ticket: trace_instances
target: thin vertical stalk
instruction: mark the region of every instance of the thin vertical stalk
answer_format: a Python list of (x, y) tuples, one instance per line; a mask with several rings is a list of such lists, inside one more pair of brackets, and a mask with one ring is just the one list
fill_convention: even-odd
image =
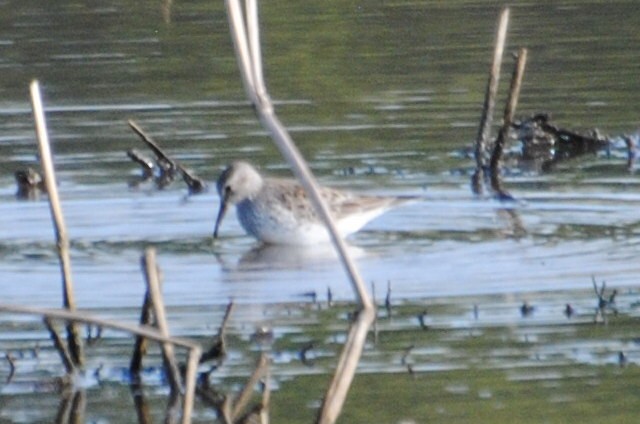
[(512, 75), (508, 99), (505, 108), (503, 118), (503, 124), (497, 137), (490, 161), (490, 172), (492, 189), (502, 198), (506, 199), (511, 197), (503, 187), (500, 172), (500, 164), (505, 146), (518, 102), (528, 52), (526, 48), (520, 48), (517, 59)]
[(197, 375), (197, 370), (201, 355), (201, 350), (198, 346), (194, 346), (189, 349), (189, 353), (187, 363), (185, 374), (185, 389), (183, 405), (183, 417), (182, 424), (189, 424), (191, 421), (191, 416), (193, 411), (193, 407), (195, 399), (195, 395)]
[(319, 424), (330, 424), (335, 423), (341, 411), (357, 368), (364, 346), (369, 329), (375, 317), (375, 310), (361, 310), (357, 319), (350, 330), (342, 352), (335, 372), (327, 392), (318, 417), (316, 421)]
[(230, 25), (232, 30), (231, 33), (240, 70), (245, 90), (250, 100), (253, 104), (257, 103), (256, 91), (250, 59), (249, 46), (246, 32), (238, 29), (246, 27), (241, 7), (238, 0), (226, 0), (225, 3), (227, 7), (227, 13)]
[(487, 158), (487, 143), (490, 137), (491, 129), (495, 107), (495, 102), (500, 76), (500, 71), (506, 38), (509, 16), (509, 8), (505, 7), (502, 11), (499, 18), (499, 22), (494, 45), (494, 53), (485, 95), (481, 118), (475, 145), (476, 170), (472, 178), (472, 189), (475, 194), (482, 194), (483, 190), (483, 185), (486, 177), (485, 173)]
[[(158, 331), (164, 336), (168, 338), (169, 334), (168, 325), (166, 319), (164, 302), (160, 287), (160, 282), (156, 260), (156, 252), (154, 248), (146, 248), (143, 260), (144, 270), (148, 287), (148, 291), (152, 301), (154, 314)], [(170, 342), (163, 342), (161, 346), (170, 385), (173, 391), (180, 392), (180, 373), (175, 358), (173, 346)]]
[[(60, 262), (63, 281), (63, 306), (71, 311), (76, 311), (76, 306), (73, 287), (69, 249), (69, 241), (58, 194), (53, 163), (42, 100), (38, 81), (34, 80), (30, 85), (31, 100), (34, 116), (40, 156), (44, 179), (55, 229), (56, 243)], [(82, 341), (78, 327), (73, 323), (68, 323), (66, 327), (69, 350), (74, 364), (81, 367), (84, 362)]]

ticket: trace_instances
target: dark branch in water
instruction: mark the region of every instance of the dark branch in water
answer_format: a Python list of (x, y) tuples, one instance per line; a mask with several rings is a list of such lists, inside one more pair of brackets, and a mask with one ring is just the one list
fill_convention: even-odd
[(597, 129), (592, 130), (592, 135), (583, 135), (570, 130), (561, 128), (551, 123), (549, 113), (539, 113), (514, 123), (512, 126), (518, 133), (517, 137), (522, 141), (522, 161), (533, 163), (535, 167), (545, 172), (553, 169), (557, 164), (585, 154), (593, 154), (610, 146), (610, 140), (606, 137), (600, 135)]
[(427, 310), (425, 309), (424, 311), (417, 316), (420, 326), (423, 330), (428, 330), (429, 328), (425, 321), (425, 317), (427, 316)]
[[(137, 335), (136, 338), (132, 357), (129, 370), (133, 381), (140, 381), (140, 372), (142, 368), (142, 359), (147, 351), (147, 339), (141, 335)], [(141, 326), (150, 326), (152, 323), (152, 308), (150, 296), (148, 290), (146, 292), (141, 310), (141, 314), (139, 322)]]
[(43, 321), (51, 336), (53, 342), (58, 352), (65, 367), (67, 374), (71, 374), (76, 370), (75, 363), (72, 358), (65, 344), (62, 339), (53, 326), (51, 320), (45, 317)]
[(618, 292), (614, 289), (607, 299), (605, 295), (606, 285), (605, 281), (602, 282), (600, 288), (598, 288), (596, 280), (594, 276), (592, 276), (592, 282), (595, 294), (598, 300), (598, 304), (596, 310), (594, 318), (594, 322), (598, 322), (598, 317), (602, 318), (602, 323), (607, 324), (607, 310), (612, 311), (617, 316), (618, 311), (615, 305), (615, 299)]
[(411, 352), (415, 347), (414, 345), (411, 345), (407, 347), (404, 352), (401, 359), (401, 363), (402, 365), (406, 365), (408, 364), (407, 359)]
[(302, 363), (307, 366), (310, 367), (314, 366), (314, 361), (308, 357), (308, 352), (311, 350), (315, 347), (315, 343), (313, 342), (309, 342), (303, 346), (299, 353), (299, 357)]
[(227, 324), (234, 307), (234, 302), (230, 302), (227, 306), (224, 316), (217, 335), (214, 336), (213, 342), (210, 348), (202, 354), (200, 361), (201, 364), (208, 361), (214, 360), (220, 362), (223, 360), (226, 355), (226, 341), (225, 337)]
[(93, 335), (92, 330), (92, 326), (88, 324), (86, 327), (86, 339), (87, 345), (93, 345), (95, 344), (101, 339), (102, 335), (102, 329), (101, 325), (96, 327), (96, 332), (95, 336)]
[(142, 169), (142, 173), (141, 180), (144, 181), (148, 180), (152, 178), (154, 173), (155, 165), (152, 160), (144, 156), (139, 152), (135, 149), (131, 149), (127, 151), (127, 156), (133, 161), (140, 165)]
[(388, 284), (387, 293), (385, 299), (385, 307), (387, 314), (387, 318), (391, 318), (392, 313), (391, 304), (391, 283), (389, 279)]
[(622, 136), (627, 147), (627, 169), (629, 172), (633, 172), (635, 167), (635, 162), (637, 155), (637, 148), (636, 141), (631, 136), (626, 135)]
[(39, 172), (30, 167), (25, 170), (17, 170), (14, 175), (17, 186), (16, 197), (19, 199), (26, 199), (30, 200), (37, 199), (40, 193), (46, 193), (46, 188), (44, 180)]
[[(150, 150), (154, 153), (159, 174), (156, 179), (156, 184), (160, 189), (171, 183), (178, 172), (188, 186), (189, 194), (197, 194), (202, 192), (206, 189), (206, 185), (203, 181), (190, 171), (174, 160), (169, 157), (151, 137), (146, 134), (132, 119), (127, 122), (131, 128), (141, 139)], [(142, 166), (143, 170), (143, 178), (152, 173), (150, 161), (142, 157), (133, 150), (126, 152), (131, 159)]]
[(7, 384), (11, 383), (15, 374), (16, 367), (15, 364), (15, 359), (12, 354), (9, 351), (5, 356), (9, 364), (10, 369), (9, 374), (5, 382)]

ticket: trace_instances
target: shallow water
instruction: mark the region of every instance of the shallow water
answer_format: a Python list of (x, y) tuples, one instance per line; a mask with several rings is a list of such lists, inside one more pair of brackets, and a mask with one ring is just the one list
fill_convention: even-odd
[[(215, 190), (189, 197), (179, 181), (161, 191), (150, 185), (132, 189), (126, 184), (140, 172), (124, 153), (131, 148), (144, 149), (126, 123), (132, 118), (172, 155), (212, 185), (221, 169), (232, 159), (248, 158), (269, 174), (288, 175), (286, 167), (255, 118), (244, 98), (221, 1), (174, 2), (169, 9), (125, 0), (52, 6), (37, 0), (4, 6), (0, 15), (0, 73), (0, 265), (3, 303), (55, 307), (60, 305), (59, 269), (46, 199), (17, 201), (12, 172), (38, 164), (27, 86), (34, 76), (42, 82), (64, 213), (72, 242), (73, 271), (78, 305), (101, 313), (135, 319), (144, 292), (138, 259), (146, 246), (156, 246), (175, 332), (202, 336), (200, 308), (220, 310), (231, 298), (251, 311), (236, 318), (250, 329), (263, 319), (263, 306), (302, 301), (312, 292), (322, 299), (329, 288), (336, 300), (351, 301), (352, 291), (330, 248), (307, 251), (261, 247), (244, 235), (232, 213), (225, 220), (219, 241), (212, 245), (211, 236), (218, 200)], [(624, 150), (572, 161), (545, 176), (511, 169), (505, 185), (519, 201), (507, 205), (471, 196), (468, 175), (474, 164), (467, 152), (476, 133), (500, 2), (483, 1), (358, 3), (333, 1), (320, 4), (275, 1), (261, 6), (266, 78), (278, 111), (321, 183), (368, 193), (416, 195), (424, 199), (385, 214), (348, 240), (366, 281), (372, 283), (380, 299), (390, 282), (395, 299), (413, 300), (470, 296), (528, 299), (542, 292), (590, 290), (592, 275), (623, 291), (635, 291), (639, 196), (637, 176), (626, 172)], [(518, 116), (548, 110), (560, 126), (585, 132), (596, 127), (612, 137), (638, 129), (636, 47), (639, 43), (638, 10), (633, 2), (562, 2), (513, 4), (507, 49), (530, 48)], [(1, 417), (12, 421), (37, 422), (38, 418), (20, 418), (15, 407), (6, 407)], [(14, 337), (45, 340), (44, 330), (36, 326)], [(511, 63), (506, 59), (497, 116), (501, 111)], [(495, 325), (509, 327), (518, 315), (495, 318)], [(285, 320), (274, 319), (274, 331), (291, 332)], [(569, 363), (593, 365), (579, 354)], [(395, 372), (392, 366), (379, 366), (375, 372)], [(2, 396), (14, 405), (26, 399)], [(562, 350), (552, 343), (545, 347), (553, 352)], [(55, 359), (42, 365), (49, 372)]]

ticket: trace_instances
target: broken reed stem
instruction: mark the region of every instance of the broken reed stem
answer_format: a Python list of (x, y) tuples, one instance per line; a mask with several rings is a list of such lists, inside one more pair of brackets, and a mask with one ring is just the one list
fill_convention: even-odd
[[(147, 350), (147, 338), (140, 336), (136, 336), (132, 358), (130, 364), (130, 373), (134, 379), (139, 380), (140, 374), (142, 367), (142, 360)], [(145, 294), (140, 317), (140, 325), (151, 325), (152, 323), (151, 300), (148, 289)]]
[(145, 398), (142, 390), (142, 386), (139, 381), (134, 380), (130, 386), (131, 395), (132, 395), (134, 403), (134, 407), (136, 411), (137, 423), (140, 424), (153, 424), (150, 411), (149, 406)]
[[(147, 292), (151, 299), (157, 328), (160, 333), (169, 338), (168, 324), (166, 320), (164, 303), (160, 286), (160, 281), (158, 273), (158, 268), (156, 264), (156, 252), (154, 248), (147, 248), (142, 259), (144, 272), (147, 285)], [(172, 343), (161, 343), (164, 362), (171, 389), (177, 393), (181, 392), (181, 382), (179, 370), (176, 362)]]
[(265, 377), (264, 388), (262, 402), (262, 407), (260, 412), (261, 424), (268, 424), (269, 422), (270, 401), (271, 397), (271, 390), (270, 385), (271, 375), (270, 370), (268, 367)]
[(475, 151), (476, 169), (471, 182), (472, 190), (474, 194), (483, 194), (483, 185), (486, 177), (485, 172), (486, 167), (487, 143), (490, 137), (496, 98), (500, 75), (500, 71), (505, 43), (509, 18), (509, 8), (505, 6), (500, 15), (499, 22), (494, 45), (494, 52), (492, 64), (486, 89), (485, 96), (481, 118), (475, 145)]
[(350, 330), (342, 352), (336, 369), (319, 413), (316, 423), (321, 424), (330, 424), (335, 423), (343, 407), (349, 389), (355, 374), (364, 346), (369, 329), (375, 317), (375, 311), (373, 310), (361, 310), (354, 324)]
[(517, 106), (528, 52), (526, 48), (521, 48), (518, 53), (516, 63), (512, 75), (508, 98), (503, 117), (503, 123), (495, 143), (492, 155), (490, 161), (490, 172), (492, 189), (499, 195), (501, 199), (513, 199), (504, 188), (502, 182), (500, 164), (508, 137), (509, 132)]
[(190, 423), (195, 399), (195, 395), (197, 379), (197, 369), (202, 351), (199, 349), (193, 349), (189, 351), (186, 370), (184, 380), (185, 378), (185, 388), (183, 404), (183, 424), (187, 424)]
[(43, 322), (45, 326), (49, 332), (55, 347), (59, 353), (63, 364), (68, 374), (71, 374), (76, 371), (75, 365), (69, 353), (69, 352), (58, 333), (53, 326), (52, 321), (48, 318), (44, 318)]
[(218, 331), (217, 335), (213, 337), (213, 342), (209, 350), (203, 353), (200, 358), (200, 363), (204, 363), (212, 360), (216, 360), (221, 362), (226, 354), (226, 340), (225, 342), (226, 327), (231, 314), (234, 308), (234, 302), (232, 301), (227, 305), (223, 319)]
[[(187, 184), (190, 194), (194, 194), (199, 193), (205, 190), (206, 186), (205, 182), (199, 178), (189, 170), (176, 161), (171, 159), (150, 136), (145, 133), (133, 120), (129, 120), (128, 123), (130, 127), (141, 139), (154, 154), (156, 157), (158, 163), (163, 162), (169, 165), (172, 170), (177, 170), (182, 177), (184, 182)], [(127, 153), (133, 160), (142, 165), (146, 175), (152, 175), (152, 170), (144, 160), (131, 151)]]
[[(69, 241), (58, 194), (52, 157), (38, 80), (34, 80), (30, 85), (30, 92), (42, 169), (55, 230), (57, 250), (59, 256), (63, 281), (63, 301), (64, 307), (71, 311), (76, 311), (76, 306), (71, 271), (71, 265), (69, 251)], [(75, 324), (70, 323), (66, 326), (69, 349), (74, 365), (81, 367), (84, 362), (82, 341), (79, 330)]]
[(225, 313), (218, 332), (218, 336), (224, 343), (224, 339), (228, 322), (235, 305), (233, 301), (230, 301), (225, 310)]
[(242, 390), (234, 402), (231, 414), (231, 418), (235, 421), (246, 407), (256, 385), (262, 377), (267, 373), (268, 363), (266, 355), (262, 353), (259, 358), (253, 373), (247, 381)]
[(306, 192), (316, 212), (325, 225), (352, 285), (362, 309), (374, 309), (374, 305), (367, 291), (364, 283), (351, 257), (348, 252), (344, 241), (338, 232), (329, 210), (319, 193), (319, 187), (312, 173), (286, 129), (276, 116), (264, 83), (260, 45), (258, 18), (258, 9), (256, 0), (245, 0), (248, 26), (245, 22), (239, 0), (226, 0), (227, 12), (237, 59), (246, 93), (253, 106), (261, 122), (271, 135), (272, 139)]
[(71, 424), (83, 424), (87, 421), (85, 420), (86, 402), (86, 392), (83, 390), (79, 390), (74, 393), (72, 402), (70, 418), (68, 422)]

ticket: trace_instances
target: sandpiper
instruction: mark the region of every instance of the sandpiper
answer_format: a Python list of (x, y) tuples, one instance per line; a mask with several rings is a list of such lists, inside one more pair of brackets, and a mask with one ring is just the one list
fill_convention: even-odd
[[(243, 161), (237, 161), (228, 166), (220, 176), (217, 182), (217, 188), (221, 201), (213, 236), (217, 237), (220, 225), (229, 205), (235, 205), (239, 221), (246, 232), (260, 241), (271, 244), (306, 245), (330, 241), (329, 235), (324, 225), (318, 217), (304, 189), (295, 180), (263, 177), (252, 165)], [(321, 187), (321, 194), (332, 214), (338, 230), (343, 237), (358, 231), (368, 222), (393, 207), (413, 199), (409, 197), (364, 196), (329, 188)]]

